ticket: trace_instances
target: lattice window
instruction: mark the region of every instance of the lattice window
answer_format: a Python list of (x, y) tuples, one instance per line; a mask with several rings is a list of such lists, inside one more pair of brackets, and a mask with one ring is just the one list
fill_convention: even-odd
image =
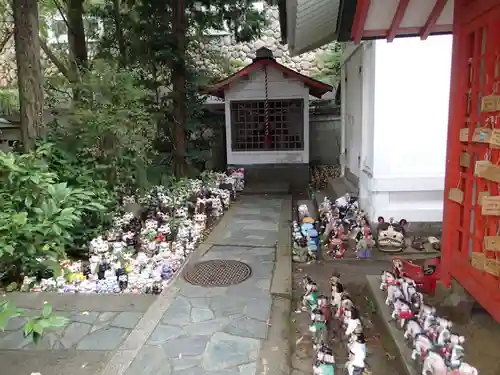
[(265, 143), (265, 101), (230, 101), (231, 118), (232, 149), (236, 151), (267, 150), (302, 150), (304, 146), (303, 138), (304, 128), (304, 112), (302, 99), (293, 99), (289, 100), (268, 100), (269, 116), (269, 128), (271, 140), (269, 147)]

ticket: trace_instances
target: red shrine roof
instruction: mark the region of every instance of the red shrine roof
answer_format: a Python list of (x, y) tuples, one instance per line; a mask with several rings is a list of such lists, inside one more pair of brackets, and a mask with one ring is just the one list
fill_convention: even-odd
[(257, 58), (249, 65), (232, 75), (205, 89), (205, 92), (220, 98), (224, 98), (224, 91), (233, 83), (239, 79), (245, 79), (250, 74), (266, 66), (272, 67), (282, 72), (285, 78), (292, 78), (302, 82), (305, 86), (309, 88), (310, 95), (320, 98), (327, 92), (332, 91), (333, 87), (320, 81), (310, 78), (280, 64), (273, 57), (260, 57), (262, 58)]

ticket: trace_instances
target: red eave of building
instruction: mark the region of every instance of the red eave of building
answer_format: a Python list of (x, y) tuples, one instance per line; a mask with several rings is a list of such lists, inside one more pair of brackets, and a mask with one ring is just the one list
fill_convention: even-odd
[(395, 38), (398, 32), (400, 26), (405, 14), (407, 8), (409, 4), (409, 0), (400, 0), (392, 21), (387, 38), (387, 42), (392, 42)]
[(209, 87), (205, 88), (205, 92), (220, 98), (224, 98), (224, 93), (227, 88), (238, 79), (243, 79), (247, 78), (249, 74), (267, 66), (272, 67), (282, 72), (285, 78), (293, 78), (300, 81), (309, 89), (310, 95), (320, 98), (327, 92), (332, 91), (334, 87), (301, 74), (280, 64), (273, 59), (269, 58), (256, 59), (253, 63), (252, 63), (234, 74), (215, 84)]
[[(419, 36), (423, 40), (427, 39), (431, 34), (442, 33), (452, 33), (452, 24), (436, 24), (446, 6), (451, 0), (434, 0), (434, 5), (424, 24), (420, 26), (408, 27), (401, 27), (401, 24), (411, 2), (420, 2), (423, 0), (399, 0), (395, 9), (389, 29), (374, 27), (374, 20), (371, 20), (371, 29), (365, 29), (365, 24), (371, 11), (376, 7), (380, 8), (384, 1), (382, 0), (356, 0), (356, 7), (351, 21), (350, 40), (357, 44), (364, 39), (377, 39), (386, 38), (389, 43), (399, 36)], [(492, 2), (499, 0), (488, 0)]]
[(448, 0), (437, 0), (421, 32), (421, 39), (423, 40), (427, 39), (430, 34), (432, 30), (436, 25), (436, 23), (446, 5)]

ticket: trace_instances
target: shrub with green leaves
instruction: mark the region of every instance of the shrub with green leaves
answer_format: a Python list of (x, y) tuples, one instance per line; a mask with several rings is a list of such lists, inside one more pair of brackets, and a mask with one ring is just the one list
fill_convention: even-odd
[(47, 268), (58, 269), (60, 260), (66, 256), (65, 250), (74, 243), (73, 232), (80, 222), (87, 211), (106, 211), (106, 207), (95, 201), (95, 193), (81, 188), (70, 188), (66, 182), (60, 182), (56, 173), (50, 170), (44, 158), (45, 150), (42, 146), (36, 151), (25, 154), (0, 151), (0, 278), (7, 275), (10, 281), (21, 281), (22, 275), (30, 275)]

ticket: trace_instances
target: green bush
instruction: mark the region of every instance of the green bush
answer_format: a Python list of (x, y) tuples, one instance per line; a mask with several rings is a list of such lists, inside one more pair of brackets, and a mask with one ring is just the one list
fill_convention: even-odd
[(87, 170), (91, 169), (93, 177), (107, 182), (109, 186), (128, 194), (133, 190), (145, 188), (147, 184), (146, 171), (155, 153), (152, 146), (157, 133), (156, 128), (157, 119), (153, 118), (146, 105), (152, 94), (142, 87), (139, 80), (139, 73), (133, 70), (120, 69), (111, 64), (99, 60), (94, 62), (93, 69), (88, 71), (82, 78), (82, 83), (65, 88), (79, 93), (79, 98), (70, 109), (61, 113), (50, 129), (49, 138), (57, 148), (65, 152), (64, 158), (69, 157), (79, 169)]
[(66, 249), (74, 244), (74, 230), (80, 225), (85, 214), (89, 212), (104, 212), (107, 208), (96, 201), (96, 193), (80, 188), (70, 188), (66, 182), (60, 182), (57, 174), (50, 170), (44, 158), (48, 151), (46, 147), (41, 147), (36, 151), (25, 154), (0, 151), (0, 277), (8, 275), (9, 280), (19, 282), (23, 275), (32, 275), (47, 268), (58, 269), (60, 260), (66, 257)]
[(118, 204), (117, 195), (107, 181), (98, 178), (100, 174), (92, 160), (78, 158), (74, 152), (72, 153), (57, 147), (53, 144), (44, 144), (44, 157), (48, 164), (51, 171), (57, 173), (59, 181), (66, 183), (68, 187), (79, 189), (93, 193), (93, 202), (105, 208), (100, 210), (88, 209), (83, 211), (80, 222), (76, 223), (72, 230), (72, 244), (67, 250), (68, 254), (73, 257), (81, 257), (87, 255), (86, 246), (94, 237), (101, 235), (108, 228), (111, 223), (111, 213), (114, 212)]

